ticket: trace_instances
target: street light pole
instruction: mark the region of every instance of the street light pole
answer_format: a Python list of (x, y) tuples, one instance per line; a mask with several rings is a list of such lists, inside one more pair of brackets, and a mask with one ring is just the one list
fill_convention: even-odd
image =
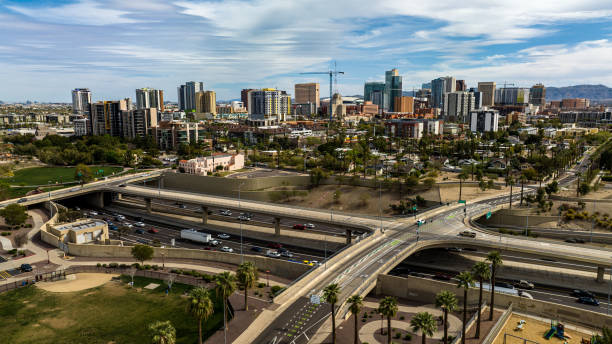
[(383, 229), (382, 214), (382, 182), (380, 182), (379, 185), (379, 213), (380, 227), (381, 233), (383, 233)]
[[(241, 263), (243, 263), (244, 256), (243, 255), (243, 236), (242, 221), (244, 221), (240, 218), (239, 217), (240, 235), (240, 249), (241, 259)], [(241, 188), (244, 183), (241, 183), (238, 188), (239, 211), (240, 213), (241, 209)], [(239, 214), (239, 216), (244, 216), (241, 214)]]

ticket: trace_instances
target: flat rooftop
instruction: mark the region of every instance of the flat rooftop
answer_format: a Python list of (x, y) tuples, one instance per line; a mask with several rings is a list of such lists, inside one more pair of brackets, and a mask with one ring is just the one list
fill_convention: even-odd
[(97, 226), (101, 226), (106, 224), (106, 222), (101, 220), (92, 219), (92, 220), (81, 221), (73, 223), (64, 224), (59, 226), (56, 226), (55, 229), (60, 231), (67, 230), (80, 231), (92, 228)]

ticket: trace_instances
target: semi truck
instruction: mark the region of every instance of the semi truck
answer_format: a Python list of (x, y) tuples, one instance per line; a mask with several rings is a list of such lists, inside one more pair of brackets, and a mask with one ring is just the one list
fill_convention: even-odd
[(184, 229), (186, 230), (181, 230), (180, 235), (182, 239), (184, 239), (196, 242), (203, 243), (208, 245), (215, 246), (219, 245), (219, 241), (212, 239), (212, 235), (208, 233), (199, 232), (194, 229)]

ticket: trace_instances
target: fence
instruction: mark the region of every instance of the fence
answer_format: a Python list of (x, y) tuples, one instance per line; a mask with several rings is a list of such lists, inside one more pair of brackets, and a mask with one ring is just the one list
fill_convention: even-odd
[(508, 307), (492, 328), (481, 344), (491, 344), (495, 339), (502, 328), (506, 323), (508, 319), (512, 314), (513, 309), (513, 305), (511, 302)]
[[(474, 313), (470, 319), (468, 321), (465, 326), (466, 330), (466, 333), (472, 325), (477, 319), (479, 313), (482, 315), (483, 310), (486, 308), (487, 304), (488, 303), (484, 302), (483, 303), (476, 313)], [(456, 344), (460, 342), (462, 337), (462, 331), (460, 331), (458, 335), (454, 338), (451, 344)], [(489, 344), (491, 343), (486, 343)]]

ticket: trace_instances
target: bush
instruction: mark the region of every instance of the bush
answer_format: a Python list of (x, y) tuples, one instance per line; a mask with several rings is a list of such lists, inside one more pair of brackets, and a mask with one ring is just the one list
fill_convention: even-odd
[(97, 267), (101, 267), (101, 263), (97, 263), (96, 265)]
[[(267, 285), (265, 283), (261, 282), (257, 284), (257, 288), (263, 288)], [(206, 276), (210, 276), (206, 274), (203, 274), (203, 278), (204, 280)]]
[(124, 269), (128, 267), (128, 265), (123, 263), (118, 266), (123, 269)]
[(12, 249), (7, 252), (10, 254), (16, 254), (17, 253), (17, 249)]
[(105, 267), (106, 269), (107, 265), (105, 262), (103, 265), (102, 263), (102, 267)]
[(400, 316), (399, 319), (399, 320), (403, 320), (406, 318), (404, 316)]
[(110, 263), (109, 266), (111, 268), (116, 268), (120, 265), (117, 263)]
[(409, 341), (413, 340), (412, 339), (412, 335), (409, 333), (408, 333), (404, 335), (404, 340)]
[(4, 236), (8, 236), (12, 234), (9, 232), (2, 232), (1, 235)]
[(396, 335), (394, 336), (396, 339), (400, 339), (402, 335), (400, 334), (402, 333), (398, 332), (394, 334)]
[[(214, 277), (215, 276), (204, 273), (202, 274), (201, 275), (203, 280), (208, 283), (212, 282), (214, 279)], [(259, 283), (258, 286), (260, 288), (262, 288), (266, 285), (263, 283)]]
[(271, 290), (272, 294), (276, 294), (283, 288), (277, 285), (275, 285), (271, 287)]
[(151, 265), (147, 264), (145, 264), (144, 267), (145, 270), (150, 270), (151, 269)]

